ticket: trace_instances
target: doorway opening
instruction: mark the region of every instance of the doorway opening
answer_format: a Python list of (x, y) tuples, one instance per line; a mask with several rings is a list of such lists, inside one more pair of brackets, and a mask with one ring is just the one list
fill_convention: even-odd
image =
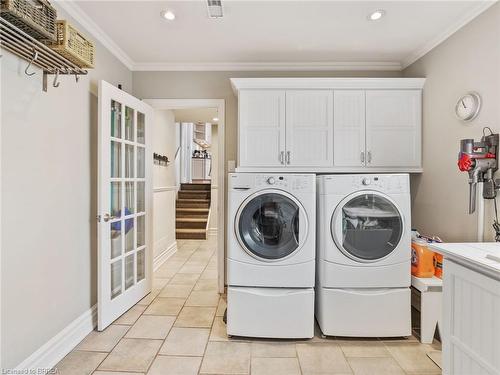
[(158, 160), (153, 169), (153, 232), (154, 244), (153, 248), (154, 268), (158, 268), (176, 249), (177, 241), (190, 240), (217, 239), (217, 253), (218, 288), (220, 293), (224, 292), (225, 281), (224, 218), (224, 100), (214, 99), (149, 99), (143, 100), (154, 108), (154, 130), (153, 151)]

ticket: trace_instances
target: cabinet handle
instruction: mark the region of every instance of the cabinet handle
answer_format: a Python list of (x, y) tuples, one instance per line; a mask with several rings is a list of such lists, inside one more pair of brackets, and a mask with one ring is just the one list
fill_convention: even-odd
[(290, 164), (291, 154), (291, 152), (289, 151), (287, 151), (287, 158), (286, 156), (287, 160), (286, 161), (288, 165)]
[(371, 151), (368, 151), (367, 155), (367, 159), (368, 163), (371, 163), (372, 159), (372, 156)]
[(364, 151), (361, 151), (360, 156), (361, 163), (364, 163), (365, 160)]
[(280, 156), (279, 158), (280, 162), (282, 165), (285, 164), (284, 157), (284, 151), (282, 151), (280, 152)]

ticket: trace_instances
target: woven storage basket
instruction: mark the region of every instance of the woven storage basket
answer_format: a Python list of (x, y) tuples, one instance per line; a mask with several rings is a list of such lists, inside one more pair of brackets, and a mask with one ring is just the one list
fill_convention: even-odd
[(17, 27), (33, 37), (40, 40), (45, 40), (56, 41), (56, 23), (57, 13), (55, 8), (53, 8), (47, 0), (1, 0), (0, 5), (0, 16), (5, 19)]
[(93, 43), (84, 36), (75, 28), (66, 21), (62, 20), (56, 21), (57, 31), (57, 41), (54, 43), (47, 43), (49, 47), (63, 56), (81, 68), (94, 68), (94, 63), (95, 49)]

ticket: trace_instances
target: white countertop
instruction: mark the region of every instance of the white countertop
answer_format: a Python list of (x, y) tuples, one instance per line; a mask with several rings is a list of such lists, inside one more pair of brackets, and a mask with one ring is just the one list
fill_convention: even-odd
[(445, 258), (449, 258), (457, 260), (463, 265), (467, 265), (469, 264), (496, 276), (500, 277), (500, 243), (491, 242), (487, 243), (433, 243), (428, 246), (435, 251), (442, 254)]

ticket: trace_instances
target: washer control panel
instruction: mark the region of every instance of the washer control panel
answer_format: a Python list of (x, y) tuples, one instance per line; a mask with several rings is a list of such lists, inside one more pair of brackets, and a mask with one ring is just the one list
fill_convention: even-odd
[(270, 187), (279, 188), (292, 191), (310, 191), (314, 189), (315, 179), (309, 176), (305, 175), (255, 175), (255, 186), (260, 188), (265, 187)]

